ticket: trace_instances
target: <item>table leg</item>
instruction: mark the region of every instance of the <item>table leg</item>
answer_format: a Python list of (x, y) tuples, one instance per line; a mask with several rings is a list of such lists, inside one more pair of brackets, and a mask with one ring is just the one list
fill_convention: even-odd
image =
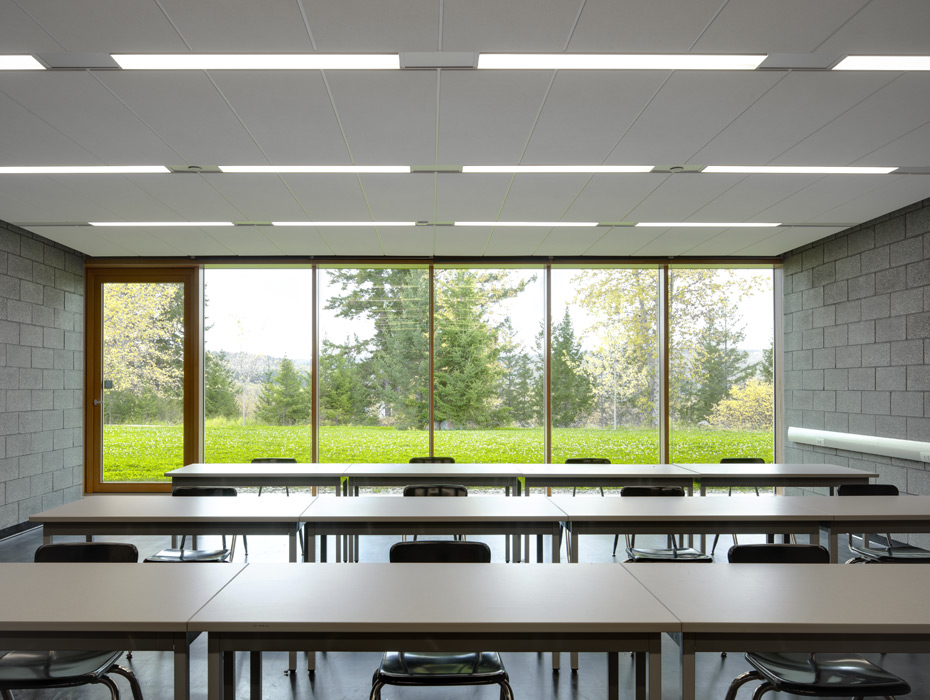
[[(304, 563), (314, 563), (316, 560), (316, 539), (315, 530), (310, 527), (308, 523), (302, 525), (304, 532)], [(321, 544), (321, 549), (323, 548)]]
[(634, 658), (635, 700), (646, 700), (647, 686), (647, 654), (644, 652), (634, 652)]
[[(208, 638), (208, 700), (223, 700), (224, 658), (223, 653), (219, 651), (219, 643), (215, 635), (211, 634)], [(175, 691), (177, 694), (177, 687)]]
[(235, 699), (235, 657), (234, 652), (228, 651), (223, 653), (224, 658), (222, 667), (223, 683), (222, 682), (224, 697)]
[(261, 700), (262, 696), (262, 655), (260, 651), (252, 651), (250, 654), (250, 700)]
[(190, 694), (190, 643), (193, 639), (186, 634), (178, 636), (175, 640), (174, 645), (174, 696), (176, 700), (189, 700)]
[(288, 536), (288, 543), (289, 563), (297, 563), (297, 529), (292, 528)]
[(831, 563), (838, 563), (838, 540), (839, 534), (837, 530), (831, 527), (829, 530), (829, 547)]
[(608, 700), (619, 700), (619, 652), (607, 652), (607, 666), (608, 676), (607, 680)]
[(648, 654), (648, 676), (649, 696), (650, 700), (661, 699), (661, 679), (662, 675), (661, 671), (662, 667), (661, 662), (661, 636), (656, 643), (657, 649)]
[(696, 689), (695, 688), (695, 657), (694, 642), (682, 633), (680, 643), (681, 673), (681, 696), (682, 700), (695, 700)]

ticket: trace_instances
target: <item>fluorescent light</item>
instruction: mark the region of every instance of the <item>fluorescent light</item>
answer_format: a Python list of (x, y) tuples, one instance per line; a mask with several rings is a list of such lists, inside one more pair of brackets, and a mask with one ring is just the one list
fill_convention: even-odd
[(844, 167), (822, 166), (706, 166), (701, 172), (706, 173), (779, 174), (887, 174), (894, 171), (898, 167)]
[(461, 167), (463, 173), (508, 173), (517, 174), (540, 173), (637, 173), (650, 172), (654, 166), (613, 165), (525, 165), (503, 166), (465, 165)]
[(288, 222), (271, 222), (273, 226), (286, 227), (302, 226), (319, 227), (410, 227), (417, 225), (415, 221), (309, 221), (292, 221)]
[(290, 166), (222, 166), (217, 166), (221, 172), (228, 173), (312, 173), (335, 174), (382, 173), (411, 173), (411, 167), (391, 165), (381, 166), (359, 166), (355, 165), (347, 166), (300, 165)]
[(400, 69), (399, 54), (204, 54), (188, 53), (184, 54), (113, 54), (112, 58), (124, 69), (129, 70), (381, 70)]
[(229, 221), (165, 221), (159, 222), (112, 221), (108, 222), (89, 222), (89, 225), (97, 227), (221, 227), (234, 226), (233, 222)]
[(780, 223), (747, 222), (639, 222), (634, 225), (640, 227), (702, 227), (725, 228), (736, 228), (777, 227), (781, 225)]
[(484, 222), (478, 221), (457, 221), (452, 224), (458, 227), (464, 226), (473, 227), (540, 227), (544, 228), (565, 227), (596, 227), (598, 222), (571, 222), (557, 221), (553, 222), (537, 221), (488, 221)]
[(657, 54), (575, 54), (567, 53), (545, 54), (489, 54), (481, 53), (478, 62), (478, 69), (533, 70), (639, 70), (648, 69), (671, 70), (754, 70), (765, 59), (766, 55)]
[(45, 70), (46, 68), (31, 55), (0, 55), (0, 70)]
[(169, 173), (170, 171), (166, 166), (157, 166), (18, 166), (0, 167), (0, 174), (135, 174), (158, 173)]
[(930, 70), (930, 56), (922, 56), (916, 55), (908, 56), (848, 56), (835, 65), (832, 70), (868, 70), (891, 71), (915, 71)]

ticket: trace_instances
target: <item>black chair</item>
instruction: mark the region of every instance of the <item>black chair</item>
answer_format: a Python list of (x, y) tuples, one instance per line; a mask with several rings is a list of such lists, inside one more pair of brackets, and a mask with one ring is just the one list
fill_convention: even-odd
[[(454, 484), (424, 484), (420, 485), (408, 485), (404, 487), (403, 494), (404, 497), (467, 497), (468, 493), (467, 489), (464, 485)], [(465, 535), (455, 535), (454, 538), (464, 540)], [(413, 535), (413, 541), (417, 541), (417, 536)], [(406, 536), (402, 535), (402, 540), (406, 541)]]
[[(764, 464), (765, 460), (761, 458), (744, 457), (738, 457), (736, 458), (721, 458), (720, 463), (723, 464), (738, 464), (743, 463), (760, 464)], [(714, 535), (714, 540), (712, 545), (711, 554), (714, 554), (719, 538), (719, 533)], [(734, 545), (738, 545), (738, 540), (737, 535), (733, 534), (732, 537)], [(754, 487), (756, 496), (760, 496), (758, 486)], [(728, 489), (728, 496), (731, 496), (733, 487), (731, 485)]]
[[(384, 652), (379, 668), (373, 674), (370, 700), (380, 700), (382, 687), (386, 685), (409, 686), (439, 686), (499, 684), (501, 700), (513, 700), (513, 694), (508, 675), (498, 652), (479, 651), (475, 652)], [(395, 543), (390, 549), (390, 562), (395, 563), (488, 563), (491, 559), (490, 549), (485, 543), (443, 540), (437, 541), (403, 542)]]
[[(862, 534), (860, 546), (855, 544), (851, 532), (848, 536), (848, 547), (854, 556), (845, 563), (930, 563), (930, 551), (914, 546), (894, 542), (891, 533), (884, 533), (885, 542), (871, 546), (871, 535)], [(899, 489), (891, 484), (845, 484), (839, 486), (836, 492), (838, 496), (899, 496)]]
[(411, 457), (408, 463), (415, 464), (441, 463), (450, 464), (455, 463), (455, 458), (438, 456), (434, 457), (424, 456), (426, 457)]
[[(227, 547), (226, 535), (222, 535), (222, 547), (217, 549), (189, 549), (185, 547), (187, 536), (181, 538), (180, 547), (166, 548), (145, 559), (146, 563), (208, 562), (231, 562), (234, 555), (236, 536), (232, 537), (231, 547)], [(172, 492), (172, 497), (237, 497), (236, 489), (231, 487), (188, 486), (186, 487), (175, 487)]]
[[(565, 460), (565, 464), (611, 464), (610, 460), (606, 458), (588, 457), (584, 457), (580, 458), (569, 458)], [(600, 495), (604, 497), (604, 491), (603, 486), (599, 487)], [(572, 495), (575, 496), (576, 494), (577, 487), (573, 487)]]
[[(735, 700), (739, 687), (753, 680), (761, 680), (762, 684), (753, 693), (752, 700), (757, 700), (771, 690), (809, 697), (865, 697), (882, 696), (888, 698), (909, 693), (910, 688), (907, 682), (859, 656), (849, 654), (801, 653), (772, 653), (750, 652), (744, 655), (754, 670), (739, 675), (730, 685), (725, 700)], [(729, 563), (806, 563), (829, 564), (830, 558), (828, 550), (820, 545), (795, 544), (755, 544), (751, 545), (735, 545), (728, 552)]]
[[(636, 548), (635, 535), (631, 538), (627, 535), (627, 562), (655, 562), (659, 561), (694, 562), (704, 563), (713, 561), (711, 556), (692, 548), (680, 546), (674, 535), (668, 535), (668, 547), (664, 549), (658, 548)], [(676, 486), (626, 486), (621, 489), (621, 497), (684, 497), (684, 488)], [(615, 535), (613, 556), (615, 556), (619, 535)]]
[[(0, 699), (13, 700), (12, 691), (73, 687), (88, 684), (100, 684), (106, 686), (113, 700), (119, 700), (119, 690), (109, 674), (122, 675), (129, 683), (134, 700), (143, 700), (142, 691), (137, 679), (131, 670), (118, 664), (123, 652), (86, 650), (44, 651), (40, 650), (15, 650), (0, 654)], [(47, 544), (36, 549), (34, 561), (42, 563), (98, 562), (135, 563), (139, 560), (136, 546), (127, 543), (82, 542)]]
[[(251, 464), (292, 464), (297, 462), (296, 458), (279, 458), (274, 457), (270, 458), (256, 458), (251, 460)], [(289, 496), (289, 487), (285, 486), (286, 496)], [(262, 487), (259, 485), (258, 496), (260, 496), (262, 492)]]

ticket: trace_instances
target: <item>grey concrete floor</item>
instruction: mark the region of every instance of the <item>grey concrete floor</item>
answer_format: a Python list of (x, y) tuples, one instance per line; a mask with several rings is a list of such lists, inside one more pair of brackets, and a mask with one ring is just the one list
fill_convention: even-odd
[[(284, 653), (266, 653), (263, 662), (263, 691), (267, 700), (367, 700), (371, 677), (380, 657), (373, 653), (329, 653), (318, 656), (315, 675), (302, 671), (286, 674), (287, 659)], [(606, 696), (606, 660), (603, 654), (582, 654), (577, 674), (569, 671), (567, 656), (563, 655), (563, 671), (553, 674), (548, 655), (532, 653), (507, 653), (504, 658), (517, 700), (603, 700)], [(732, 679), (749, 668), (737, 649), (724, 658), (717, 654), (698, 655), (697, 698), (723, 698)], [(172, 656), (161, 652), (136, 652), (127, 664), (137, 673), (147, 700), (169, 700), (172, 696)], [(497, 700), (497, 688), (492, 687), (450, 688), (384, 688), (383, 700)], [(909, 680), (914, 690), (909, 698), (930, 698), (930, 667), (920, 655), (888, 655), (880, 659), (881, 664)], [(285, 538), (249, 537), (249, 558), (244, 555), (241, 538), (237, 545), (236, 560), (254, 563), (287, 560)], [(35, 550), (41, 543), (41, 531), (36, 529), (0, 541), (0, 561), (31, 561)], [(92, 686), (72, 689), (16, 692), (16, 699), (92, 700), (108, 698), (105, 688)], [(663, 642), (663, 700), (676, 700), (680, 697), (677, 646), (667, 637)], [(206, 699), (206, 643), (201, 637), (192, 646), (192, 699)], [(612, 536), (587, 536), (581, 549), (582, 562), (618, 562), (622, 557), (611, 558)], [(359, 549), (360, 561), (385, 561), (393, 537), (362, 537)], [(136, 543), (142, 558), (169, 544), (167, 537), (129, 537), (120, 539)], [(632, 698), (633, 665), (629, 655), (620, 655), (621, 699)], [(237, 697), (248, 698), (248, 663), (244, 655), (237, 666), (246, 668), (239, 676)], [(479, 538), (491, 545), (493, 561), (504, 561), (503, 537)], [(722, 535), (715, 560), (724, 565), (731, 538)], [(747, 685), (740, 693), (740, 700), (748, 700), (752, 692)], [(740, 542), (763, 541), (763, 536), (740, 537)], [(131, 696), (122, 679), (117, 680), (126, 699)]]

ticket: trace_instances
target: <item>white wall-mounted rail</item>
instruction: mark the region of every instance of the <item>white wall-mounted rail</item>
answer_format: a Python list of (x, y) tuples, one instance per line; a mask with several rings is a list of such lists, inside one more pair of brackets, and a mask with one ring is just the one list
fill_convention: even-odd
[(930, 462), (930, 442), (861, 435), (794, 427), (788, 427), (787, 437), (790, 442), (838, 449), (869, 454), (880, 455), (922, 462)]

